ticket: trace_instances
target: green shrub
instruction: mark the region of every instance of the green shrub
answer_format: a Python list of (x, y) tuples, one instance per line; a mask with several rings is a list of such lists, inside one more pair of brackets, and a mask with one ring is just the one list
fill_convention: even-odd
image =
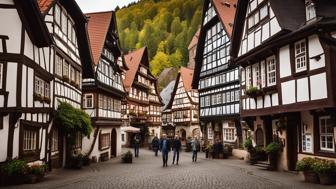
[(277, 142), (271, 142), (265, 149), (266, 153), (269, 154), (274, 154), (278, 153), (281, 148), (281, 145)]
[(314, 159), (309, 157), (305, 157), (307, 158), (304, 158), (301, 160), (297, 162), (296, 166), (296, 170), (299, 171), (306, 171), (313, 170), (312, 165), (313, 167), (313, 164), (317, 161)]
[(15, 176), (26, 175), (28, 171), (29, 168), (26, 162), (22, 160), (16, 159), (14, 159), (5, 164), (2, 168), (5, 174), (7, 174), (9, 176)]
[(44, 164), (40, 165), (33, 165), (29, 167), (29, 172), (30, 174), (39, 175), (44, 175), (47, 169), (47, 166)]
[(336, 166), (334, 161), (328, 160), (318, 159), (317, 161), (316, 159), (312, 166), (312, 168), (315, 172), (323, 174), (326, 174), (331, 173), (336, 171)]
[(253, 149), (253, 143), (251, 138), (249, 138), (251, 137), (247, 138), (244, 144), (244, 146), (248, 151), (252, 151), (250, 150)]
[(129, 151), (125, 153), (122, 155), (122, 158), (123, 160), (132, 158), (133, 156), (133, 155), (131, 151)]

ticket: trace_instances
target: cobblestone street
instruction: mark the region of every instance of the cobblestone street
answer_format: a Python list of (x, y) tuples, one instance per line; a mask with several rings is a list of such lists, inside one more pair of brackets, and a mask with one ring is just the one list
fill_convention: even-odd
[(309, 184), (303, 182), (301, 176), (291, 173), (266, 171), (254, 166), (251, 166), (241, 160), (232, 159), (222, 160), (206, 160), (203, 153), (199, 154), (199, 159), (197, 163), (191, 162), (191, 153), (181, 152), (180, 165), (171, 165), (172, 153), (170, 153), (169, 159), (170, 165), (166, 168), (162, 167), (161, 160), (161, 156), (154, 157), (153, 153), (147, 150), (140, 149), (140, 157), (134, 160), (133, 164), (124, 164), (120, 163), (120, 157), (106, 162), (94, 164), (81, 170), (65, 170), (63, 169), (55, 170), (46, 177), (45, 181), (37, 184), (29, 185), (14, 186), (9, 188), (67, 188), (71, 189), (80, 188), (138, 188), (197, 188), (231, 188), (235, 189), (244, 188), (248, 189), (261, 188), (303, 188), (307, 189), (312, 188), (333, 188), (334, 186), (327, 187), (319, 185)]

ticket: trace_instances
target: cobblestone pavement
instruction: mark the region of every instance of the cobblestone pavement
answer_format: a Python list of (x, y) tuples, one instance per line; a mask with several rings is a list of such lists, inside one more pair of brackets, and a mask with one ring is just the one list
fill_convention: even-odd
[(59, 169), (49, 173), (43, 182), (37, 184), (14, 186), (9, 188), (30, 188), (34, 189), (45, 188), (67, 188), (72, 189), (81, 188), (109, 188), (114, 189), (123, 188), (130, 189), (134, 188), (138, 189), (165, 188), (179, 189), (185, 188), (196, 189), (200, 188), (205, 189), (211, 188), (240, 189), (263, 189), (302, 188), (306, 189), (313, 188), (335, 188), (335, 186), (324, 186), (304, 183), (300, 175), (284, 172), (274, 172), (266, 171), (254, 166), (249, 165), (244, 161), (235, 159), (219, 160), (209, 160), (204, 158), (204, 154), (200, 152), (198, 162), (194, 163), (191, 160), (191, 153), (182, 152), (180, 155), (180, 165), (171, 165), (172, 157), (172, 153), (169, 154), (169, 167), (162, 167), (161, 156), (155, 157), (151, 151), (141, 149), (139, 158), (134, 159), (133, 164), (124, 164), (120, 163), (120, 158), (113, 159), (109, 161), (101, 163), (93, 164), (80, 170), (69, 170)]

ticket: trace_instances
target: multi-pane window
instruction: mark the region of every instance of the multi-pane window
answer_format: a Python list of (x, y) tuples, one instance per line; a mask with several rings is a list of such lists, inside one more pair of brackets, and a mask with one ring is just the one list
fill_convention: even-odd
[(75, 135), (75, 142), (73, 147), (76, 148), (81, 148), (82, 146), (82, 137), (81, 133), (77, 132)]
[(58, 130), (56, 129), (55, 128), (52, 132), (51, 148), (51, 151), (58, 151)]
[(219, 21), (217, 24), (213, 26), (208, 30), (207, 31), (204, 48), (203, 57), (203, 61), (202, 72), (221, 66), (227, 67), (229, 56), (230, 42), (222, 25)]
[(252, 84), (252, 74), (251, 67), (250, 66), (246, 68), (246, 81), (247, 79), (246, 83), (246, 87), (249, 88)]
[(62, 67), (63, 59), (57, 54), (56, 53), (55, 60), (55, 72), (58, 76), (62, 76)]
[(313, 2), (310, 1), (312, 0), (306, 0), (306, 21), (309, 21), (316, 18), (316, 11), (315, 6)]
[(204, 21), (204, 25), (208, 23), (212, 18), (216, 16), (216, 12), (214, 8), (211, 3), (209, 3), (209, 7), (205, 14)]
[(44, 96), (44, 81), (40, 78), (35, 76), (35, 93), (40, 95), (43, 96)]
[(84, 108), (93, 108), (93, 94), (85, 94), (83, 100), (84, 100), (83, 105), (84, 103)]
[(46, 97), (50, 98), (50, 84), (48, 82), (44, 82), (44, 97)]
[(296, 43), (295, 44), (295, 58), (296, 72), (305, 71), (307, 69), (306, 54), (306, 43), (305, 39), (300, 41)]
[(34, 151), (38, 149), (38, 130), (34, 130), (24, 129), (23, 132), (23, 151)]
[(264, 19), (269, 15), (268, 6), (269, 5), (265, 5), (263, 6), (256, 11), (254, 11), (250, 16), (249, 14), (248, 21), (248, 27), (249, 29), (257, 25)]
[(55, 11), (54, 15), (55, 21), (59, 26), (60, 24), (61, 10), (59, 6), (59, 5), (56, 4), (55, 7)]
[(267, 84), (268, 86), (272, 86), (276, 84), (276, 66), (275, 57), (273, 57), (275, 56), (271, 57), (266, 60), (267, 64)]
[(332, 125), (332, 122), (329, 116), (324, 116), (326, 117), (320, 117), (319, 122), (320, 140), (320, 148), (321, 150), (334, 152), (335, 150), (334, 133), (334, 129)]
[(223, 131), (224, 141), (234, 141), (235, 135), (235, 129), (233, 128), (223, 128)]
[(75, 70), (73, 66), (70, 66), (70, 77), (71, 81), (75, 82), (76, 77), (75, 72)]
[(110, 145), (110, 134), (106, 133), (107, 134), (100, 134), (100, 138), (99, 143), (100, 149), (104, 149), (109, 147)]
[(260, 87), (260, 75), (259, 64), (257, 64), (253, 66), (253, 86), (258, 87)]
[(0, 63), (0, 89), (4, 88), (2, 87), (3, 79), (4, 75), (2, 74), (4, 73), (3, 70), (3, 63)]
[[(74, 43), (72, 44), (77, 44), (76, 39), (76, 35), (74, 27), (74, 23), (72, 19), (69, 17), (68, 13), (57, 4), (55, 4), (54, 13), (54, 21), (59, 28), (60, 29), (59, 31), (63, 33), (67, 38), (68, 41)], [(59, 32), (58, 34), (60, 34)]]
[(68, 77), (69, 79), (69, 63), (65, 61), (63, 61), (63, 75), (64, 77)]

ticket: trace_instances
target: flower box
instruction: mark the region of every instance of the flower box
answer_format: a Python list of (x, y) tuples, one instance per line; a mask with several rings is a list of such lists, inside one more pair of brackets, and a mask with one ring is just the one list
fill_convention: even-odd
[(261, 88), (260, 90), (258, 87), (252, 86), (250, 87), (248, 87), (250, 88), (246, 90), (246, 95), (250, 97), (255, 98), (259, 96), (262, 96), (264, 94)]

